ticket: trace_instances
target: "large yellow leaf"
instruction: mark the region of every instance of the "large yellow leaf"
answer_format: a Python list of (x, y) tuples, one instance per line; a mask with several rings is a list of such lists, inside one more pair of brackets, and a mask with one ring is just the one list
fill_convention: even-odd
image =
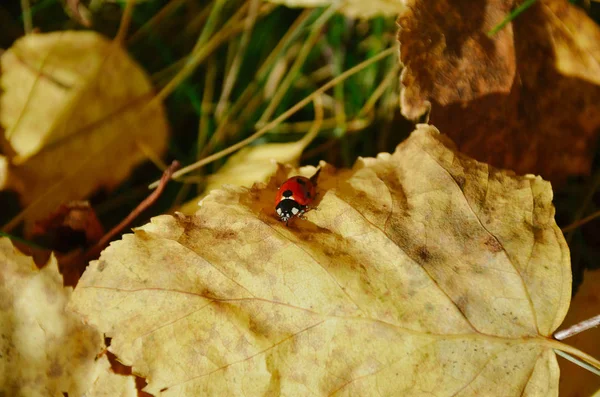
[(71, 288), (64, 288), (54, 256), (41, 271), (36, 268), (32, 259), (18, 252), (7, 238), (0, 238), (0, 396), (62, 396), (64, 391), (71, 396), (80, 396), (91, 387), (99, 369), (96, 355), (103, 349), (104, 345), (101, 334), (91, 327), (83, 324), (79, 315), (65, 311), (66, 304), (71, 295)]
[(161, 216), (110, 246), (85, 272), (73, 295), (72, 307), (113, 339), (110, 350), (148, 380), (147, 391), (156, 395), (176, 396), (233, 395), (319, 395), (556, 396), (559, 372), (552, 347), (570, 349), (548, 338), (565, 317), (571, 295), (571, 278), (568, 248), (555, 221), (550, 184), (535, 176), (519, 177), (464, 157), (432, 127), (422, 125), (392, 154), (359, 160), (352, 170), (336, 172), (326, 165), (319, 178), (318, 211), (308, 212), (306, 220), (297, 219), (287, 227), (276, 219), (272, 205), (278, 181), (249, 188), (232, 187), (210, 193), (195, 216)]
[(124, 180), (135, 165), (147, 157), (137, 143), (142, 142), (148, 150), (160, 154), (165, 150), (168, 131), (163, 108), (160, 104), (147, 107), (152, 95), (152, 88), (147, 76), (118, 44), (112, 43), (96, 33), (67, 31), (58, 33), (28, 35), (18, 41), (0, 57), (1, 68), (0, 85), (4, 91), (0, 98), (0, 123), (3, 128), (9, 160), (0, 158), (0, 187), (17, 190), (27, 208), (25, 216), (28, 220), (41, 219), (57, 208), (60, 204), (85, 197), (100, 187), (113, 187)]
[(513, 0), (487, 0), (475, 2), (452, 0), (411, 0), (399, 18), (400, 58), (405, 67), (402, 73), (402, 113), (410, 119), (417, 119), (430, 110), (429, 120), (453, 139), (462, 152), (495, 166), (512, 169), (519, 173), (536, 173), (553, 182), (563, 182), (569, 175), (589, 173), (600, 128), (600, 28), (579, 7), (564, 0), (539, 0), (503, 29), (491, 37), (486, 34), (520, 2)]

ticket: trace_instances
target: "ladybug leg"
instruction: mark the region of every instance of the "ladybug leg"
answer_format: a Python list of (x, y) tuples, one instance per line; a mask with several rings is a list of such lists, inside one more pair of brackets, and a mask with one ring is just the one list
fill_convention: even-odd
[(309, 207), (304, 207), (306, 208), (300, 211), (302, 212), (299, 212), (297, 216), (301, 219), (303, 220), (307, 220), (306, 219), (305, 213), (309, 210)]

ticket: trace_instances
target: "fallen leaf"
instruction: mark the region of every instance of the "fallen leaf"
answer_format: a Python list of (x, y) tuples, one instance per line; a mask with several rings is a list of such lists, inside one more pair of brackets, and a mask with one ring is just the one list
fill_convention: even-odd
[[(363, 0), (348, 0), (341, 2), (339, 10), (342, 13), (351, 18), (369, 19), (378, 16), (397, 16), (404, 8), (407, 0), (372, 0), (367, 2)], [(331, 0), (267, 0), (270, 2), (278, 4), (283, 4), (289, 7), (302, 7), (306, 8), (330, 6), (339, 2)]]
[[(561, 328), (563, 329), (600, 314), (600, 292), (598, 287), (600, 283), (600, 270), (585, 271), (582, 283), (573, 299), (569, 310)], [(596, 391), (600, 391), (600, 377), (588, 371), (582, 371), (580, 367), (560, 357), (559, 362), (561, 374), (560, 397), (584, 397), (591, 396)], [(565, 340), (572, 346), (579, 348), (596, 357), (600, 357), (600, 328), (592, 328)]]
[(62, 252), (67, 252), (75, 248), (88, 247), (92, 246), (101, 239), (105, 232), (94, 210), (87, 201), (74, 201), (62, 205), (47, 218), (35, 223), (32, 232), (33, 236), (43, 236), (52, 241), (49, 246), (54, 250)]
[(65, 307), (73, 289), (63, 287), (62, 278), (58, 272), (56, 260), (53, 256), (43, 269), (38, 270), (30, 257), (25, 256), (15, 249), (8, 238), (0, 238), (0, 396), (62, 396), (64, 392), (72, 396), (81, 396), (88, 390), (97, 376), (97, 365), (96, 356), (104, 347), (101, 336), (98, 331), (83, 323), (79, 315), (65, 311)]
[(556, 182), (561, 182), (570, 175), (589, 173), (600, 125), (600, 50), (597, 45), (600, 40), (600, 29), (580, 8), (563, 0), (546, 0), (537, 2), (502, 30), (490, 38), (486, 33), (504, 19), (516, 3), (512, 0), (491, 0), (475, 3), (464, 1), (413, 0), (398, 19), (401, 61), (405, 66), (401, 77), (403, 88), (401, 96), (402, 114), (411, 119), (417, 119), (430, 110), (430, 121), (455, 141), (462, 152), (498, 167), (509, 168), (519, 173), (534, 173)]
[(146, 106), (153, 95), (149, 78), (121, 47), (90, 31), (65, 31), (46, 34), (32, 34), (19, 39), (0, 59), (1, 68), (0, 85), (4, 91), (0, 99), (0, 123), (4, 129), (5, 153), (10, 153), (6, 178), (0, 189), (12, 189), (18, 191), (26, 208), (23, 216), (30, 222), (45, 218), (63, 203), (84, 198), (99, 188), (112, 188), (124, 180), (135, 166), (147, 158), (136, 142), (141, 142), (157, 155), (166, 149), (168, 129), (162, 105)]
[(84, 395), (84, 397), (137, 397), (137, 390), (135, 384), (135, 378), (130, 375), (122, 375), (112, 372), (110, 363), (106, 356), (102, 356), (99, 360), (99, 373), (95, 381), (89, 390)]
[(561, 324), (569, 305), (571, 290), (570, 258), (564, 238), (555, 222), (550, 184), (539, 177), (522, 177), (481, 164), (456, 152), (451, 142), (431, 126), (422, 125), (393, 153), (359, 160), (352, 170), (337, 171), (323, 164), (318, 187), (317, 210), (308, 212), (306, 220), (296, 219), (288, 226), (278, 221), (272, 207), (278, 180), (248, 188), (230, 187), (210, 193), (195, 216), (161, 216), (108, 247), (87, 269), (73, 294), (72, 308), (112, 338), (110, 351), (149, 381), (145, 391), (162, 396), (247, 395), (326, 395), (549, 396), (557, 394), (559, 372), (553, 348), (570, 349), (548, 337)]

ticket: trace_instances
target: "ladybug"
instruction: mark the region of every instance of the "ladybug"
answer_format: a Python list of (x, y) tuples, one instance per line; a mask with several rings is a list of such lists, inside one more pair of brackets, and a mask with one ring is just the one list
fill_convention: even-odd
[(320, 167), (310, 179), (302, 176), (295, 176), (288, 179), (280, 186), (275, 199), (275, 210), (281, 221), (288, 223), (291, 218), (295, 216), (300, 216), (309, 209), (316, 196), (316, 184), (318, 176), (320, 172)]

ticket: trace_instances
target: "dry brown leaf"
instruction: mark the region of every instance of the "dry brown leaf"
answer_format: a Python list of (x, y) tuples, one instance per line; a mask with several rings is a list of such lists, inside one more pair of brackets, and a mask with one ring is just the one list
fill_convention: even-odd
[[(562, 326), (563, 329), (600, 314), (600, 270), (585, 271), (583, 282), (573, 299), (569, 310)], [(561, 373), (560, 392), (560, 397), (585, 397), (592, 396), (596, 390), (600, 393), (600, 377), (590, 372), (586, 371), (582, 372), (580, 367), (562, 358), (559, 361)], [(600, 328), (593, 328), (565, 340), (570, 344), (575, 347), (579, 348), (596, 357), (600, 357)]]
[(168, 128), (162, 106), (145, 107), (152, 96), (152, 87), (147, 76), (123, 49), (94, 32), (86, 31), (66, 31), (53, 33), (28, 35), (16, 42), (0, 59), (2, 70), (0, 85), (4, 91), (0, 99), (0, 123), (3, 128), (11, 165), (0, 168), (0, 183), (6, 177), (0, 188), (18, 190), (26, 207), (25, 218), (30, 221), (44, 218), (61, 204), (86, 197), (100, 187), (113, 188), (128, 176), (133, 167), (147, 157), (136, 142), (142, 142), (148, 149), (160, 155), (166, 147)]
[(373, 0), (369, 1), (359, 0), (344, 0), (340, 1), (328, 0), (269, 0), (267, 1), (279, 4), (283, 4), (289, 7), (303, 7), (307, 8), (328, 6), (330, 5), (339, 4), (339, 11), (349, 17), (354, 18), (368, 19), (377, 16), (396, 16), (405, 8), (406, 0)]
[(83, 324), (79, 315), (65, 311), (66, 304), (71, 295), (72, 289), (63, 287), (62, 278), (58, 271), (54, 256), (42, 270), (37, 269), (32, 259), (18, 252), (7, 238), (0, 238), (0, 396), (62, 396), (64, 391), (71, 396), (81, 396), (90, 387), (97, 376), (98, 366), (96, 356), (104, 347), (101, 335), (93, 328)]
[(431, 126), (422, 125), (393, 153), (360, 160), (352, 170), (336, 172), (326, 165), (319, 178), (318, 210), (286, 226), (277, 220), (272, 207), (278, 181), (250, 188), (228, 188), (210, 193), (195, 216), (161, 216), (112, 245), (87, 268), (71, 300), (74, 309), (112, 338), (110, 350), (148, 380), (147, 392), (162, 396), (247, 395), (327, 395), (548, 396), (557, 395), (559, 370), (552, 347), (564, 347), (548, 338), (561, 322), (569, 306), (571, 283), (569, 250), (555, 221), (550, 184), (537, 177), (518, 177), (457, 154), (451, 143)]
[(519, 173), (535, 173), (558, 183), (570, 175), (588, 173), (600, 125), (600, 31), (599, 27), (580, 9), (564, 0), (539, 0), (511, 24), (490, 38), (485, 34), (507, 15), (515, 4), (515, 0), (491, 0), (476, 3), (450, 0), (413, 0), (399, 18), (399, 35), (401, 59), (405, 66), (402, 75), (402, 113), (413, 120), (431, 108), (430, 121), (455, 141), (462, 152), (499, 167), (514, 169)]

